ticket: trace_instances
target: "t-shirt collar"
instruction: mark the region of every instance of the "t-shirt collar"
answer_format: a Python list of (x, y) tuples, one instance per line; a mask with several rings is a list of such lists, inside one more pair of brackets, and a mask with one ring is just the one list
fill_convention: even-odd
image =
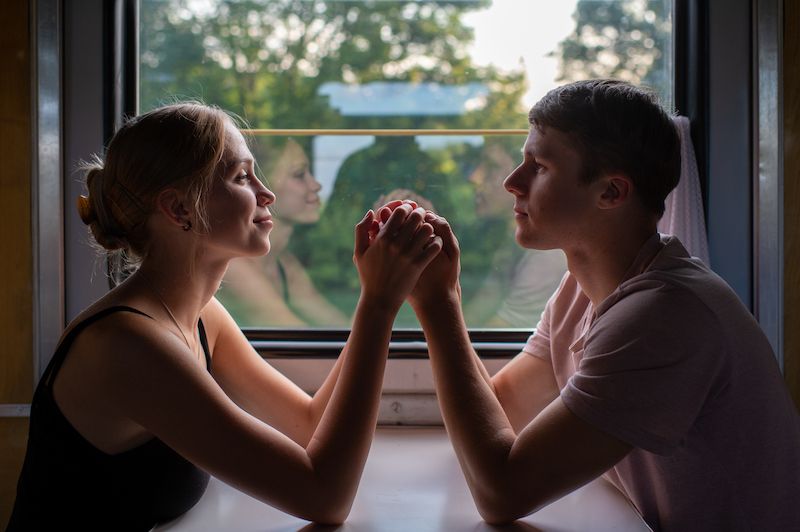
[(668, 242), (663, 241), (661, 235), (656, 232), (647, 239), (641, 247), (635, 258), (623, 276), (617, 288), (598, 305), (593, 314), (593, 318), (595, 318), (607, 310), (620, 296), (620, 287), (627, 281), (645, 272), (651, 265), (655, 259)]

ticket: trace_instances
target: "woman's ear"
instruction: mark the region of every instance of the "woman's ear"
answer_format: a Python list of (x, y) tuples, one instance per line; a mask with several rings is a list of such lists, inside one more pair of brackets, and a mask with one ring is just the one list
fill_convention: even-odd
[(190, 217), (190, 212), (184, 207), (184, 196), (175, 189), (169, 188), (159, 193), (156, 199), (156, 208), (171, 222), (187, 231), (191, 228), (192, 224)]
[(598, 203), (598, 207), (602, 209), (611, 209), (616, 208), (626, 203), (629, 197), (631, 197), (633, 192), (633, 183), (627, 176), (615, 175), (611, 175), (600, 178), (601, 194)]

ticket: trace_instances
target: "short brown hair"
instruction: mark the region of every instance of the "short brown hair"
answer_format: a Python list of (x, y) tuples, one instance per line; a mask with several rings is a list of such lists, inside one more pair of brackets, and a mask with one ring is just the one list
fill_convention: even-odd
[(529, 123), (538, 129), (551, 128), (561, 131), (573, 140), (582, 158), (584, 181), (591, 182), (603, 175), (620, 172), (633, 180), (635, 192), (645, 206), (659, 216), (663, 215), (665, 198), (678, 183), (680, 175), (680, 140), (671, 116), (662, 108), (653, 92), (619, 80), (598, 79), (574, 82), (549, 91), (529, 112)]

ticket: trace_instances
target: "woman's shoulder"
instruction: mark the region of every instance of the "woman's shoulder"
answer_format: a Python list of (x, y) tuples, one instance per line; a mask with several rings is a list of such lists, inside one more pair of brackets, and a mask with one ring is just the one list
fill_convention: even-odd
[(127, 325), (140, 323), (140, 319), (130, 320), (131, 316), (147, 319), (151, 317), (145, 308), (136, 301), (132, 301), (111, 297), (112, 294), (107, 294), (76, 315), (67, 325), (62, 335), (62, 341), (68, 336), (77, 332), (83, 337), (92, 336), (94, 332), (106, 329), (122, 327), (123, 330)]
[(212, 297), (203, 309), (200, 316), (207, 338), (209, 346), (213, 356), (214, 349), (217, 339), (221, 335), (228, 333), (237, 333), (241, 331), (234, 319), (223, 305), (216, 297)]
[(62, 341), (66, 341), (68, 336), (73, 336), (71, 350), (85, 353), (81, 358), (89, 360), (96, 358), (101, 359), (111, 359), (120, 357), (132, 352), (139, 352), (144, 345), (155, 343), (167, 333), (146, 311), (131, 303), (108, 301), (101, 301), (92, 305), (79, 314), (68, 326)]

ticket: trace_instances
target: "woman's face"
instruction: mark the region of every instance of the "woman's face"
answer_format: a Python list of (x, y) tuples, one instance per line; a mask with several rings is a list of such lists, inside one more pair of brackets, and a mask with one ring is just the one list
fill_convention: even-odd
[(240, 132), (232, 125), (227, 125), (226, 130), (226, 145), (220, 173), (215, 179), (209, 194), (208, 207), (209, 232), (206, 238), (209, 248), (220, 252), (225, 256), (256, 256), (266, 254), (270, 249), (269, 234), (273, 226), (272, 216), (269, 207), (275, 200), (275, 196), (254, 174), (254, 160)]
[(276, 163), (273, 171), (268, 180), (278, 199), (274, 209), (276, 215), (281, 221), (300, 224), (308, 224), (318, 222), (320, 215), (320, 198), (318, 193), (321, 188), (320, 184), (310, 172), (309, 161), (302, 147), (295, 141), (289, 140)]

